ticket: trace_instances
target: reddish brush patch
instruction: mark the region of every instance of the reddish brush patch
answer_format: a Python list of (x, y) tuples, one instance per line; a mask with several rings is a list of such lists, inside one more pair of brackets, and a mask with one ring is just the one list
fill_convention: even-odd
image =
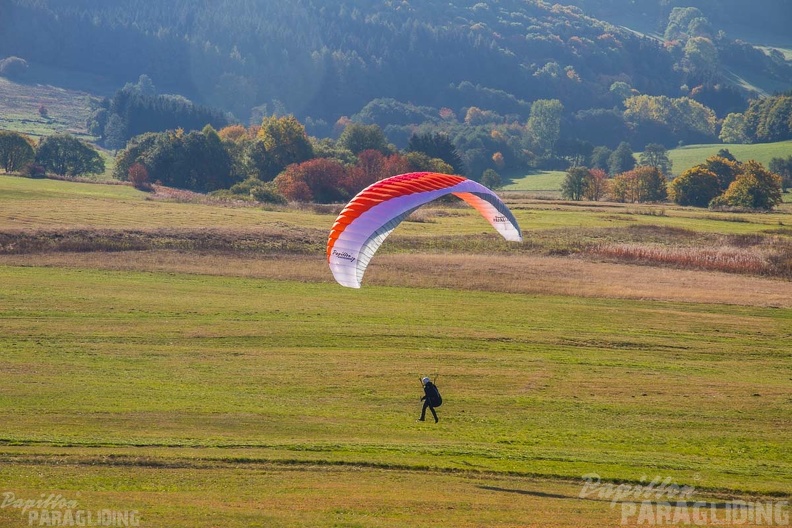
[(604, 244), (588, 252), (595, 256), (625, 262), (669, 266), (687, 269), (696, 269), (760, 275), (773, 275), (773, 267), (766, 252), (730, 247), (716, 248), (670, 247), (629, 244)]

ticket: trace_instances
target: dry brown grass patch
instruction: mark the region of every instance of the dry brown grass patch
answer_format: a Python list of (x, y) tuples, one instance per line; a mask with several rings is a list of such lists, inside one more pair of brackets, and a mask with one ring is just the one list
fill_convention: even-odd
[[(792, 308), (792, 282), (768, 278), (704, 271), (639, 266), (626, 264), (587, 261), (577, 258), (518, 255), (398, 254), (382, 254), (375, 258), (367, 271), (363, 287), (385, 286), (463, 289), (531, 294), (728, 304)], [(0, 255), (0, 265), (80, 267), (125, 271), (152, 271), (234, 276), (266, 279), (332, 283), (333, 279), (323, 254), (247, 256), (173, 251), (143, 251), (108, 253), (54, 253), (35, 255)]]
[(771, 274), (771, 267), (766, 252), (731, 247), (713, 248), (673, 247), (639, 244), (622, 244), (604, 244), (591, 251), (591, 255), (619, 261), (655, 265), (669, 265), (675, 267), (761, 275)]

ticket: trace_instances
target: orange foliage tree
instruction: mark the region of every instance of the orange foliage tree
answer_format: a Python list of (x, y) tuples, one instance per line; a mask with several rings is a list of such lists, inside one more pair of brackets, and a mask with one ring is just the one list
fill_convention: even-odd
[(505, 162), (503, 154), (501, 152), (497, 152), (492, 155), (492, 159), (495, 165), (498, 169), (503, 169), (504, 165), (505, 167)]
[(654, 202), (667, 200), (667, 181), (660, 171), (654, 167), (642, 166), (635, 169), (620, 174), (613, 179), (611, 185), (611, 192), (616, 200), (622, 202)]
[(134, 187), (140, 190), (149, 191), (153, 190), (153, 186), (149, 180), (149, 176), (148, 171), (144, 165), (140, 163), (135, 163), (128, 169), (128, 181), (131, 182)]
[(410, 162), (404, 156), (397, 154), (386, 156), (379, 151), (371, 149), (360, 152), (357, 164), (349, 169), (347, 177), (344, 181), (342, 187), (349, 195), (353, 196), (369, 185), (385, 178), (411, 171)]
[(283, 196), (292, 201), (305, 202), (330, 203), (344, 200), (347, 196), (343, 190), (342, 185), (347, 175), (347, 169), (338, 161), (326, 158), (317, 158), (301, 163), (290, 165), (275, 178), (274, 182), (278, 190)]
[(240, 125), (232, 125), (225, 127), (218, 131), (218, 134), (221, 139), (225, 141), (228, 140), (238, 142), (243, 139), (247, 137), (251, 137), (249, 131), (244, 126)]
[(608, 174), (603, 170), (598, 168), (588, 169), (588, 174), (585, 178), (585, 185), (583, 195), (587, 200), (597, 201), (605, 196), (608, 186)]

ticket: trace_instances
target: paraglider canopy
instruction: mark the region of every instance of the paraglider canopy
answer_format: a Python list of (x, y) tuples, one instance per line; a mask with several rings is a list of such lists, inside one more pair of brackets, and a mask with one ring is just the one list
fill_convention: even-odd
[(331, 229), (327, 246), (327, 258), (331, 271), (339, 284), (354, 288), (360, 288), (363, 275), (376, 250), (399, 223), (417, 208), (442, 196), (453, 194), (474, 207), (506, 240), (520, 242), (522, 238), (519, 226), (512, 213), (494, 192), (479, 183), (460, 176), (428, 172), (417, 172), (398, 175), (374, 183), (356, 195), (342, 210)]

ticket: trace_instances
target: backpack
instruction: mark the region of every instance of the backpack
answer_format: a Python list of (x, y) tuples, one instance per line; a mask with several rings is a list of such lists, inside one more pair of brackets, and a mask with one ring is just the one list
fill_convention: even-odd
[(429, 404), (433, 407), (440, 407), (443, 401), (439, 391), (437, 387), (431, 381), (425, 385), (425, 391)]

